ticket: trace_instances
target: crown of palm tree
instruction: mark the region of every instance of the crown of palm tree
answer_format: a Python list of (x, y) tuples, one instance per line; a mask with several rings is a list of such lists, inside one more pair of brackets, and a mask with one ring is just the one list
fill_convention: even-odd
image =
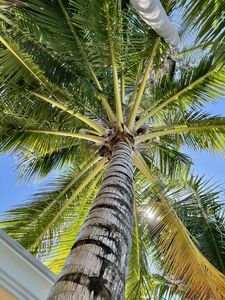
[[(139, 16), (129, 1), (109, 0), (60, 0), (44, 1), (29, 0), (25, 1), (4, 1), (0, 15), (0, 116), (0, 152), (10, 151), (19, 158), (22, 169), (21, 176), (28, 179), (45, 177), (51, 170), (66, 168), (64, 174), (48, 184), (28, 202), (6, 213), (1, 224), (7, 232), (33, 253), (45, 258), (47, 263), (54, 271), (59, 272), (85, 218), (90, 208), (111, 155), (113, 145), (122, 137), (132, 146), (132, 156), (135, 169), (135, 222), (127, 283), (127, 299), (168, 299), (175, 297), (189, 299), (221, 299), (225, 298), (224, 273), (225, 252), (223, 242), (225, 235), (222, 207), (219, 197), (220, 191), (202, 178), (189, 175), (191, 159), (182, 152), (182, 147), (187, 146), (194, 150), (206, 150), (212, 153), (224, 152), (225, 142), (225, 117), (213, 116), (204, 111), (204, 104), (216, 100), (225, 93), (224, 45), (224, 22), (221, 11), (225, 12), (225, 4), (220, 1), (193, 0), (161, 1), (168, 15), (178, 14), (182, 25), (181, 40), (185, 46), (185, 33), (194, 38), (193, 47), (184, 48), (178, 52), (166, 43), (163, 38), (170, 42), (161, 32), (157, 34)], [(162, 271), (158, 273), (158, 265)]]

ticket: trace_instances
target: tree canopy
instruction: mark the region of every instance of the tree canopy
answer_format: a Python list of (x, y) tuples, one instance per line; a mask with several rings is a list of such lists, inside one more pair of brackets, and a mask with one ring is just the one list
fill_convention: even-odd
[(65, 169), (64, 175), (47, 184), (28, 201), (5, 213), (1, 218), (1, 224), (8, 233), (32, 253), (43, 259), (53, 271), (59, 272), (98, 191), (105, 170), (110, 156), (113, 140), (122, 134), (130, 140), (133, 148), (135, 209), (133, 241), (127, 278), (127, 299), (194, 299), (223, 299), (225, 295), (225, 249), (224, 244), (225, 232), (222, 188), (200, 176), (193, 176), (191, 172), (192, 158), (182, 152), (185, 145), (194, 151), (205, 150), (216, 154), (225, 152), (225, 117), (212, 115), (204, 109), (204, 105), (215, 101), (225, 94), (224, 41), (224, 17), (225, 5), (224, 1), (188, 0), (161, 1), (169, 18), (179, 23), (180, 47), (174, 49), (140, 18), (130, 1), (121, 0), (28, 0), (24, 1), (2, 1), (0, 15), (0, 153), (9, 151), (17, 157), (22, 166), (21, 177), (27, 180), (43, 179), (53, 170)]

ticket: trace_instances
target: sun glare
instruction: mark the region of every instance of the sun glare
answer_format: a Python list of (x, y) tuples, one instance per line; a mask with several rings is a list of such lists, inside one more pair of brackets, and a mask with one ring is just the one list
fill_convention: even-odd
[(151, 219), (149, 220), (154, 220), (156, 216), (156, 213), (152, 210), (150, 209), (145, 212), (147, 218)]

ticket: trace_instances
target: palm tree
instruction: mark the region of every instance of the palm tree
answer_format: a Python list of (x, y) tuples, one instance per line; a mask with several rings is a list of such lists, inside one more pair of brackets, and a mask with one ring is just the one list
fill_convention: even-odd
[[(212, 116), (203, 110), (204, 103), (215, 101), (224, 93), (225, 70), (223, 64), (223, 34), (218, 31), (224, 22), (220, 17), (225, 5), (217, 1), (209, 4), (205, 1), (161, 1), (169, 16), (178, 11), (185, 16), (182, 24), (185, 33), (194, 29), (195, 42), (193, 47), (177, 51), (167, 44), (164, 39), (173, 44), (174, 26), (166, 19), (171, 29), (167, 34), (162, 30), (157, 30), (140, 10), (138, 2), (134, 3), (139, 11), (139, 16), (128, 1), (110, 0), (58, 0), (3, 1), (0, 17), (1, 21), (0, 45), (1, 147), (1, 151), (11, 151), (19, 160), (22, 167), (21, 176), (28, 179), (45, 177), (50, 171), (62, 169), (63, 173), (28, 202), (6, 213), (1, 224), (5, 230), (31, 252), (41, 257), (47, 257), (47, 264), (59, 272), (68, 254), (68, 258), (48, 299), (123, 299), (126, 279), (126, 299), (161, 299), (175, 295), (181, 299), (225, 299), (224, 262), (225, 254), (223, 242), (225, 231), (223, 220), (222, 204), (218, 200), (219, 191), (201, 178), (195, 178), (189, 174), (191, 159), (181, 151), (185, 144), (194, 150), (204, 149), (213, 153), (223, 152), (225, 144), (225, 118), (220, 116)], [(149, 272), (150, 252), (154, 266), (160, 265), (163, 271), (155, 275)], [(147, 219), (149, 215), (155, 217), (150, 223)], [(158, 32), (153, 31), (146, 22)], [(127, 274), (129, 253), (129, 269)]]

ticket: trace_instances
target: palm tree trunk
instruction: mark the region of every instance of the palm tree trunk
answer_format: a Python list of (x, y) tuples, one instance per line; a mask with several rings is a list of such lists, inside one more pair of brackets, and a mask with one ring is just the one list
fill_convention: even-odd
[(119, 300), (124, 299), (125, 280), (132, 235), (133, 219), (133, 193), (132, 189), (133, 173), (133, 167), (131, 159), (131, 148), (127, 142), (119, 140), (114, 146), (111, 159), (100, 189), (98, 193), (91, 209), (81, 229), (68, 257), (62, 272), (52, 290), (48, 300), (69, 300), (104, 300)]

